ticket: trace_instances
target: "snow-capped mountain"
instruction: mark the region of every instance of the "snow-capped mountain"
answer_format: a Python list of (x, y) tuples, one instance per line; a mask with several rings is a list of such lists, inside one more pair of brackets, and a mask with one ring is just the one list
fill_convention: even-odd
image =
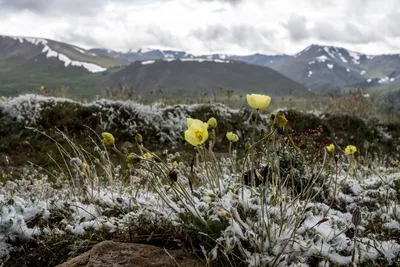
[(165, 60), (169, 61), (176, 60), (201, 60), (221, 62), (234, 61), (240, 61), (251, 64), (270, 67), (315, 91), (328, 91), (339, 88), (352, 87), (358, 87), (363, 88), (389, 86), (395, 86), (400, 83), (400, 55), (383, 55), (373, 56), (351, 51), (341, 47), (315, 45), (314, 43), (294, 56), (283, 55), (272, 55), (256, 54), (243, 56), (223, 54), (194, 55), (181, 51), (150, 49), (140, 49), (135, 52), (130, 51), (126, 53), (100, 49), (91, 50), (97, 53), (123, 60), (127, 62), (160, 60)]
[(90, 51), (95, 53), (114, 58), (115, 59), (122, 60), (128, 63), (139, 61), (153, 60), (164, 59), (172, 59), (189, 58), (193, 58), (194, 56), (182, 51), (166, 50), (153, 49), (147, 48), (136, 51), (129, 50), (128, 52), (119, 52), (111, 50), (100, 48), (92, 49)]
[[(76, 46), (47, 39), (40, 38), (9, 36), (0, 36), (0, 90), (7, 94), (14, 94), (22, 90), (30, 90), (44, 84), (58, 88), (65, 86), (73, 88), (78, 91), (82, 88), (89, 88), (96, 90), (100, 80), (108, 80), (109, 76), (119, 71), (130, 64), (137, 64), (135, 70), (146, 70), (146, 77), (152, 76), (156, 80), (158, 71), (162, 69), (164, 74), (168, 72), (168, 68), (183, 67), (190, 66), (192, 72), (203, 71), (205, 64), (216, 73), (225, 73), (228, 68), (231, 72), (225, 79), (230, 80), (229, 75), (238, 76), (237, 71), (241, 68), (248, 78), (241, 77), (249, 83), (254, 80), (250, 71), (253, 65), (265, 67), (264, 71), (268, 72), (270, 68), (291, 79), (313, 91), (327, 91), (346, 88), (384, 88), (386, 92), (400, 87), (400, 55), (377, 55), (373, 56), (351, 51), (340, 47), (312, 45), (295, 55), (271, 55), (257, 54), (241, 56), (218, 53), (206, 55), (194, 55), (184, 51), (155, 49), (148, 48), (135, 51), (119, 52), (107, 49), (94, 49), (86, 50)], [(185, 86), (195, 83), (189, 78), (205, 79), (206, 75), (196, 77), (190, 73), (189, 77), (179, 77), (186, 79)], [(162, 62), (172, 63), (177, 60), (178, 64), (162, 64)], [(241, 61), (248, 65), (235, 65)], [(140, 83), (135, 75), (134, 83)], [(260, 73), (263, 69), (252, 69)], [(171, 80), (179, 78), (173, 74)], [(171, 87), (173, 82), (165, 84)], [(119, 79), (110, 79), (117, 82)], [(244, 88), (250, 85), (243, 84)], [(150, 69), (156, 72), (150, 73)], [(218, 64), (208, 64), (209, 62)]]
[(82, 94), (91, 95), (90, 91), (82, 89), (93, 88), (94, 80), (101, 75), (107, 75), (107, 69), (116, 66), (126, 64), (124, 62), (89, 51), (76, 46), (41, 38), (8, 36), (0, 36), (0, 95), (14, 95), (20, 92), (36, 90), (42, 85), (46, 85), (50, 88), (67, 88), (71, 94), (78, 92)]
[(316, 91), (327, 90), (346, 87), (369, 87), (400, 83), (400, 55), (384, 55), (372, 56), (351, 51), (344, 48), (329, 46), (312, 45), (295, 55), (269, 65), (270, 67)]
[(125, 53), (104, 49), (92, 49), (93, 52), (118, 59), (124, 60), (129, 63), (137, 61), (150, 60), (155, 60), (162, 59), (166, 60), (181, 59), (195, 59), (216, 60), (220, 60), (224, 61), (229, 60), (241, 61), (247, 63), (262, 66), (269, 66), (269, 65), (284, 59), (288, 57), (287, 55), (270, 55), (258, 54), (239, 56), (240, 55), (218, 54), (194, 55), (187, 53), (183, 51), (167, 50), (151, 49), (147, 48), (148, 49), (140, 49), (135, 52), (129, 51)]
[(117, 64), (115, 60), (110, 59), (86, 50), (76, 46), (41, 38), (10, 36), (6, 36), (0, 35), (0, 60), (14, 59), (17, 57), (24, 61), (31, 61), (41, 64), (54, 60), (59, 62), (66, 67), (80, 67), (91, 73), (101, 72), (106, 70), (109, 67)]

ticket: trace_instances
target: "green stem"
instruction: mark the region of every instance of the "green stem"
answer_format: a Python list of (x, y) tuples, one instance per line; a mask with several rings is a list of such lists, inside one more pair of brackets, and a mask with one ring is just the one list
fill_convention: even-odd
[(259, 110), (256, 110), (255, 117), (256, 115), (253, 125), (251, 140), (251, 145), (254, 145), (255, 131), (258, 120), (259, 114)]
[(232, 148), (232, 142), (229, 142), (229, 156), (231, 160), (231, 175), (233, 172), (233, 166), (234, 162), (233, 164)]

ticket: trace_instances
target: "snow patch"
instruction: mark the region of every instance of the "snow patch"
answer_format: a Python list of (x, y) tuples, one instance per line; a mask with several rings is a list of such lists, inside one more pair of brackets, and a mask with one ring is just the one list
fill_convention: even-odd
[(345, 63), (349, 63), (348, 62), (339, 51), (339, 56), (341, 60)]
[(182, 58), (180, 59), (165, 59), (165, 61), (171, 62), (176, 60), (186, 62), (208, 62), (225, 63), (230, 63), (230, 61), (228, 60), (217, 59), (201, 58)]
[(314, 58), (319, 62), (322, 62), (329, 61), (328, 57), (327, 57), (324, 55)]
[(382, 84), (380, 83), (385, 83), (389, 81), (389, 77), (383, 77), (385, 78), (381, 78), (378, 82), (378, 83)]
[(147, 60), (149, 61), (144, 61), (140, 63), (143, 65), (152, 64), (156, 61), (154, 60)]
[(74, 49), (83, 54), (85, 54), (87, 53), (83, 50), (77, 47), (73, 47)]
[(356, 52), (350, 51), (348, 51), (349, 54), (352, 59), (353, 64), (358, 64), (356, 65), (360, 64), (359, 59), (360, 61), (360, 54)]
[(350, 69), (348, 68), (345, 69), (347, 70), (345, 71), (350, 72)]
[(329, 47), (324, 47), (324, 51), (332, 58), (335, 58), (335, 55), (334, 54), (330, 52)]
[(170, 58), (174, 59), (176, 57), (172, 54), (165, 54), (165, 58)]
[(311, 77), (312, 73), (314, 72), (310, 71), (309, 70), (308, 77)]
[(362, 75), (363, 75), (367, 72), (364, 70), (363, 70), (359, 73)]
[(331, 69), (333, 69), (334, 65), (332, 64), (327, 64), (327, 67)]

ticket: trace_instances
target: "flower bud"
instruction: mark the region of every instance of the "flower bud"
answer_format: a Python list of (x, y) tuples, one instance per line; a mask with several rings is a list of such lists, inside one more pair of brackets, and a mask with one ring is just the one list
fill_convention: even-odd
[(103, 139), (101, 140), (105, 145), (112, 146), (115, 144), (115, 140), (114, 136), (110, 133), (106, 132), (104, 132), (100, 135), (102, 135)]
[(135, 137), (136, 140), (140, 145), (143, 141), (143, 136), (139, 133), (137, 133)]
[(211, 129), (215, 129), (217, 126), (217, 120), (213, 117), (211, 118), (207, 121), (207, 123), (209, 128)]
[(239, 139), (238, 135), (237, 135), (232, 132), (228, 132), (227, 131), (226, 136), (229, 141), (233, 143), (233, 142), (237, 142)]

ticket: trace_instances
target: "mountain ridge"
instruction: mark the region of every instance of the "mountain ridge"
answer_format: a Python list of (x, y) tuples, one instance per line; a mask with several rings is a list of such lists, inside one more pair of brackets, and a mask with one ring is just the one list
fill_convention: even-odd
[(237, 61), (214, 59), (184, 59), (180, 59), (137, 61), (132, 63), (128, 66), (112, 74), (100, 82), (99, 86), (107, 90), (123, 87), (126, 91), (137, 92), (148, 94), (158, 90), (177, 93), (180, 95), (188, 95), (210, 93), (221, 88), (227, 89), (237, 93), (244, 93), (249, 92), (270, 94), (276, 96), (291, 96), (306, 97), (312, 95), (307, 88), (274, 70), (270, 68), (255, 65)]
[(230, 55), (221, 53), (217, 53), (206, 55), (194, 55), (181, 51), (153, 49), (141, 49), (136, 52), (129, 52), (128, 54), (113, 51), (115, 57), (131, 63), (132, 62), (143, 60), (169, 60), (173, 58), (178, 59), (186, 58), (201, 59), (234, 60), (271, 68), (317, 92), (330, 92), (328, 91), (349, 88), (363, 88), (374, 91), (380, 88), (393, 87), (400, 85), (400, 75), (397, 70), (400, 70), (400, 54), (392, 54), (369, 55), (349, 50), (343, 47), (312, 44), (301, 51), (293, 55), (268, 55), (257, 53), (250, 55)]
[[(171, 63), (177, 61), (185, 63), (178, 63), (183, 69), (187, 64), (193, 73), (198, 66), (200, 73), (206, 63), (215, 73), (202, 74), (197, 79), (209, 79), (217, 84), (225, 84), (214, 77), (217, 73), (229, 81), (234, 81), (236, 77), (229, 77), (228, 72), (232, 75), (237, 75), (237, 69), (243, 69), (248, 77), (253, 77), (248, 71), (251, 67), (235, 64), (240, 62), (262, 67), (264, 72), (269, 73), (271, 68), (279, 73), (271, 76), (271, 81), (264, 80), (265, 83), (274, 83), (275, 79), (282, 80), (280, 74), (292, 81), (300, 84), (314, 92), (329, 92), (333, 90), (345, 90), (349, 88), (362, 88), (370, 92), (386, 92), (396, 90), (400, 85), (400, 54), (368, 55), (346, 49), (342, 47), (312, 44), (295, 55), (268, 55), (257, 53), (250, 55), (238, 55), (219, 53), (200, 55), (194, 55), (180, 50), (142, 49), (125, 53), (103, 48), (91, 49), (84, 49), (77, 46), (48, 39), (41, 38), (0, 35), (0, 86), (2, 91), (23, 90), (34, 88), (44, 84), (58, 88), (62, 86), (73, 87), (75, 91), (92, 86), (96, 90), (99, 85), (107, 84), (106, 80), (122, 82), (113, 74), (120, 73), (123, 68), (138, 70), (140, 68), (130, 68), (129, 63), (142, 62), (138, 65), (150, 65), (157, 61), (157, 66), (177, 66)], [(249, 85), (253, 83), (252, 79), (239, 74)], [(229, 83), (224, 85), (235, 88), (241, 82)], [(211, 85), (200, 81), (202, 90)], [(229, 63), (234, 64), (232, 69), (219, 63)], [(166, 78), (167, 87), (171, 87), (173, 83)], [(172, 64), (160, 65), (159, 60)], [(186, 80), (175, 75), (174, 80)], [(261, 69), (254, 68), (254, 72), (261, 73)], [(187, 81), (184, 86), (190, 87), (191, 83)], [(152, 68), (141, 67), (140, 71)], [(145, 71), (145, 81), (149, 74)], [(190, 73), (186, 73), (189, 77), (195, 77)], [(241, 85), (245, 87), (253, 87), (245, 84)], [(137, 83), (136, 78), (131, 80)], [(175, 69), (175, 73), (180, 73)], [(163, 75), (167, 75), (164, 70)]]

